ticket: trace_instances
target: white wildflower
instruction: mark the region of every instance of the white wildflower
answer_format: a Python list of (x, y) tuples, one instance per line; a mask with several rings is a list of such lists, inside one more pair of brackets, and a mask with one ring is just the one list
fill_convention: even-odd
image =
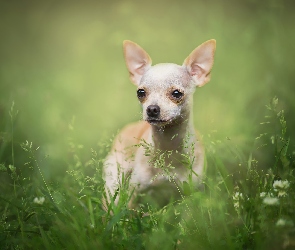
[(288, 220), (282, 219), (281, 218), (276, 222), (276, 226), (281, 227), (285, 226), (289, 226), (293, 227), (294, 225), (293, 221), (292, 220)]
[(33, 201), (35, 203), (41, 205), (44, 203), (45, 199), (44, 197), (35, 197)]
[(274, 194), (273, 193), (265, 192), (261, 192), (260, 194), (260, 198), (270, 197), (274, 197)]
[(287, 192), (284, 190), (279, 190), (278, 193), (278, 197), (283, 197), (287, 195)]
[(235, 192), (234, 196), (233, 194), (233, 199), (234, 201), (238, 201), (243, 198), (243, 194), (239, 192)]
[(243, 194), (239, 192), (235, 192), (235, 193), (232, 198), (233, 198), (234, 204), (235, 209), (238, 209), (240, 206), (240, 200), (244, 199), (243, 198)]
[(267, 205), (279, 205), (279, 199), (274, 197), (266, 197), (263, 199), (263, 203)]
[(289, 181), (285, 180), (286, 181), (277, 180), (275, 182), (274, 180), (273, 187), (275, 192), (277, 192), (277, 196), (279, 197), (283, 197), (287, 195), (287, 189), (288, 189), (290, 185)]
[(276, 224), (276, 226), (285, 226), (286, 222), (284, 219), (279, 219)]
[(273, 187), (275, 189), (285, 189), (285, 190), (289, 188), (290, 184), (288, 180), (283, 181), (281, 180), (276, 180), (275, 182), (274, 180)]

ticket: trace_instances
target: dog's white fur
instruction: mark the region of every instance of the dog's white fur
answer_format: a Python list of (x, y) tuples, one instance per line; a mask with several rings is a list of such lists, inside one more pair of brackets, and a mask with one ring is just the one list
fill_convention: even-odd
[[(143, 111), (143, 121), (128, 125), (120, 132), (114, 142), (113, 147), (104, 164), (104, 168), (107, 196), (108, 203), (122, 181), (122, 175), (131, 174), (130, 179), (130, 183), (135, 189), (135, 194), (153, 185), (160, 185), (167, 177), (159, 174), (162, 170), (153, 166), (151, 159), (152, 155), (147, 155), (143, 146), (139, 147), (133, 146), (139, 144), (144, 141), (152, 146), (154, 150), (169, 151), (172, 155), (165, 157), (165, 164), (173, 166), (174, 178), (178, 183), (187, 180), (190, 171), (183, 163), (183, 154), (188, 154), (193, 148), (193, 181), (198, 182), (203, 172), (204, 160), (204, 151), (199, 136), (195, 130), (193, 124), (193, 114), (192, 110), (193, 94), (196, 87), (200, 87), (207, 83), (210, 79), (210, 73), (213, 65), (216, 42), (215, 40), (209, 40), (197, 47), (185, 60), (182, 66), (169, 63), (159, 64), (151, 66), (152, 62), (150, 56), (138, 45), (130, 41), (124, 41), (123, 45), (126, 64), (129, 71), (131, 80), (145, 96), (139, 96)], [(184, 140), (186, 140), (188, 147), (184, 147)], [(178, 97), (179, 91), (183, 96)], [(128, 205), (132, 207), (132, 202)], [(155, 179), (155, 175), (159, 175)]]

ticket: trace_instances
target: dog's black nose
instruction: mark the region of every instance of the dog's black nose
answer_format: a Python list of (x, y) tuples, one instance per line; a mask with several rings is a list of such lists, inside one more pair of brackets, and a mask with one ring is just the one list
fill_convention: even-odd
[(157, 118), (159, 116), (160, 112), (160, 107), (157, 105), (152, 105), (148, 106), (146, 111), (148, 116), (153, 118)]

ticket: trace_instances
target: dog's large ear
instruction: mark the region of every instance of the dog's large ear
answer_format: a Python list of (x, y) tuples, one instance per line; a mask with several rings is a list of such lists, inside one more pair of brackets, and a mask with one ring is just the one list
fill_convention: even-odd
[(199, 46), (194, 50), (191, 53), (185, 60), (183, 64), (187, 69), (193, 80), (194, 84), (198, 87), (200, 87), (206, 84), (210, 79), (210, 73), (213, 66), (215, 49), (216, 49), (216, 40), (212, 39), (205, 42)]
[(130, 74), (130, 79), (134, 84), (138, 86), (143, 75), (151, 66), (152, 61), (150, 57), (140, 46), (133, 42), (126, 39), (123, 43), (123, 48), (126, 64)]

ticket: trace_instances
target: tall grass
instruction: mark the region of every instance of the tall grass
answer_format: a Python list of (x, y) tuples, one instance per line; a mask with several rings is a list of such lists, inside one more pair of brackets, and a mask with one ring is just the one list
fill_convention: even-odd
[[(109, 149), (109, 142), (103, 143), (95, 148), (89, 150), (91, 156), (87, 158), (83, 156), (84, 148), (71, 137), (68, 138), (68, 153), (66, 162), (58, 163), (66, 166), (67, 171), (49, 182), (44, 175), (44, 166), (50, 158), (39, 153), (41, 146), (27, 141), (20, 145), (26, 158), (21, 164), (13, 165), (18, 156), (11, 147), (12, 164), (6, 165), (0, 158), (0, 177), (1, 181), (0, 210), (1, 217), (0, 230), (0, 241), (1, 249), (154, 249), (160, 246), (164, 249), (291, 249), (295, 247), (295, 206), (294, 149), (287, 135), (287, 126), (283, 110), (278, 110), (278, 99), (274, 98), (267, 107), (266, 114), (259, 126), (263, 126), (265, 132), (253, 139), (253, 149), (243, 153), (228, 137), (223, 140), (214, 140), (216, 131), (203, 136), (207, 157), (207, 169), (203, 184), (204, 190), (194, 190), (187, 182), (180, 186), (181, 196), (176, 200), (163, 207), (157, 207), (149, 200), (141, 199), (141, 205), (134, 209), (128, 209), (127, 205), (130, 197), (127, 177), (120, 189), (120, 201), (117, 207), (112, 201), (108, 206), (108, 211), (102, 210), (102, 199), (105, 195), (102, 173), (103, 159)], [(13, 105), (10, 111), (11, 121), (11, 131), (17, 114)], [(169, 174), (174, 169), (162, 170)], [(161, 159), (155, 160), (161, 168)], [(160, 152), (158, 158), (164, 157)], [(272, 161), (263, 161), (268, 158)]]
[[(261, 1), (246, 0), (210, 1), (91, 1), (14, 1), (0, 1), (0, 220), (0, 249), (152, 249), (156, 248), (197, 249), (294, 249), (294, 146), (295, 130), (293, 85), (295, 52), (294, 2), (277, 0)], [(137, 42), (151, 55), (154, 64), (162, 62), (182, 63), (184, 59), (196, 46), (211, 38), (217, 39), (217, 48), (211, 83), (195, 92), (194, 113), (196, 127), (202, 132), (207, 155), (206, 172), (202, 191), (192, 188), (189, 181), (179, 186), (181, 195), (164, 207), (156, 206), (157, 196), (140, 195), (139, 199), (140, 207), (130, 211), (126, 205), (130, 197), (127, 177), (120, 191), (120, 205), (109, 204), (107, 213), (101, 209), (101, 198), (105, 195), (101, 168), (111, 144), (110, 134), (129, 122), (141, 119), (140, 109), (135, 98), (135, 87), (130, 84), (122, 53), (122, 40), (129, 39)], [(160, 168), (165, 152), (160, 152), (154, 161)], [(264, 105), (273, 94), (281, 100), (273, 99), (265, 110)], [(170, 175), (173, 169), (163, 169), (163, 174)], [(193, 159), (188, 155), (186, 163), (188, 167)], [(161, 197), (161, 189), (154, 193)]]

